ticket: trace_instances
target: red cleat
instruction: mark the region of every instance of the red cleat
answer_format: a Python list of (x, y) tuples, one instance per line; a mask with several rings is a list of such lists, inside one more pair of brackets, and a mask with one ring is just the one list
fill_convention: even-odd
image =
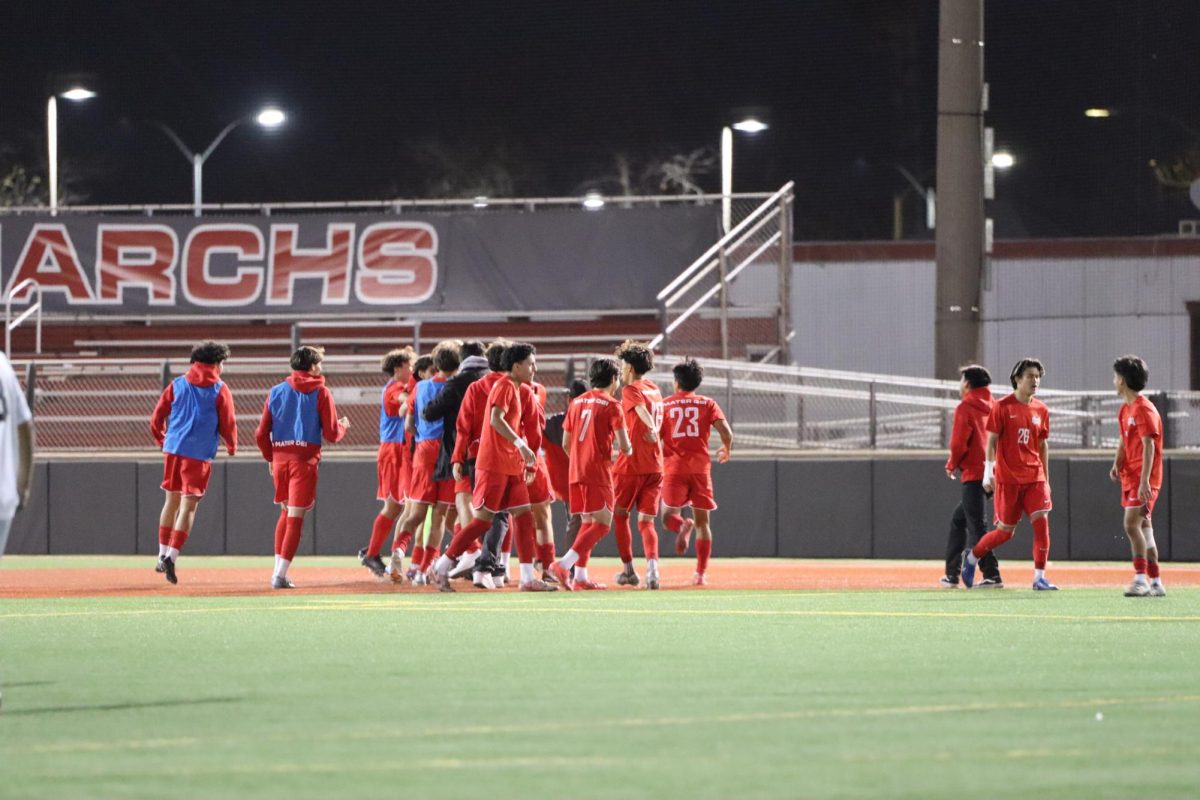
[(569, 573), (558, 561), (554, 561), (549, 565), (548, 570), (566, 591), (573, 591), (574, 587)]
[(708, 583), (704, 572), (698, 572), (694, 574), (692, 582), (692, 586), (707, 586)]
[(690, 538), (695, 526), (695, 521), (689, 518), (684, 518), (680, 531), (677, 534), (675, 545), (676, 554), (681, 556), (686, 554), (688, 548), (690, 543)]
[(607, 586), (604, 584), (592, 582), (588, 580), (583, 580), (577, 579), (573, 581), (572, 591), (595, 591), (606, 590)]

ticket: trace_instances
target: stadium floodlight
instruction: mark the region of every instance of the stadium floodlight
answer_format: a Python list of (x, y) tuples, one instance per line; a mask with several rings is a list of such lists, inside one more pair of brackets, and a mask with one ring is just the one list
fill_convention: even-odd
[(992, 166), (997, 169), (1004, 170), (1011, 168), (1016, 162), (1015, 157), (1009, 151), (996, 151), (992, 157)]
[(731, 126), (734, 130), (745, 133), (752, 134), (758, 133), (768, 129), (769, 125), (753, 116), (735, 123)]
[(80, 102), (95, 97), (97, 93), (80, 85), (76, 85), (60, 93), (51, 93), (47, 103), (47, 128), (49, 188), (50, 213), (56, 216), (58, 208), (58, 142), (57, 99), (58, 95), (74, 102)]
[(597, 210), (602, 209), (605, 205), (605, 200), (599, 192), (588, 192), (585, 197), (582, 204), (585, 209), (592, 210)]
[(265, 128), (276, 128), (283, 124), (286, 120), (286, 116), (283, 111), (275, 107), (266, 107), (259, 112), (255, 118), (256, 122), (261, 126)]
[(59, 94), (66, 99), (78, 102), (96, 97), (96, 92), (81, 86), (76, 86)]
[(1112, 114), (1111, 109), (1098, 107), (1096, 108), (1089, 108), (1084, 111), (1084, 115), (1089, 118), (1109, 118)]
[(474, 208), (486, 208), (489, 204), (487, 196), (476, 196), (474, 199), (472, 204)]

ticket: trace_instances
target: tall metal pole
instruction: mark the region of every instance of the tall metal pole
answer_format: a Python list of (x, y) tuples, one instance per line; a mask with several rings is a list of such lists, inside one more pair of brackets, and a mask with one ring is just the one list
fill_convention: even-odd
[(789, 338), (791, 331), (791, 314), (790, 293), (793, 256), (791, 227), (792, 223), (792, 196), (789, 192), (782, 198), (779, 211), (780, 239), (780, 255), (778, 269), (778, 282), (779, 304), (777, 323), (778, 362), (784, 366), (792, 363)]
[(938, 87), (936, 274), (935, 305), (935, 376), (941, 378), (954, 378), (960, 365), (978, 359), (980, 339), (980, 288), (984, 262), (983, 131), (984, 0), (940, 0)]
[(58, 162), (57, 109), (56, 96), (51, 95), (47, 104), (47, 131), (48, 153), (49, 188), (50, 211), (51, 215), (56, 215), (58, 208)]
[(202, 170), (204, 157), (200, 154), (193, 154), (192, 158), (193, 166), (193, 194), (194, 216), (201, 217), (202, 193)]
[(721, 138), (722, 204), (722, 217), (723, 225), (722, 234), (726, 234), (730, 231), (732, 214), (731, 205), (733, 186), (733, 132), (730, 126), (726, 126), (722, 129)]

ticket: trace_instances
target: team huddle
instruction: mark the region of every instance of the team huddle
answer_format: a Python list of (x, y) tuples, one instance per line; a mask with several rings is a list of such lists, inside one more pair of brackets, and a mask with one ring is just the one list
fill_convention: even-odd
[[(546, 389), (535, 381), (536, 357), (533, 345), (497, 340), (485, 349), (479, 342), (446, 341), (420, 359), (408, 348), (386, 354), (381, 367), (389, 379), (381, 394), (377, 498), (384, 503), (358, 560), (379, 578), (453, 591), (452, 578), (469, 578), (478, 588), (495, 589), (510, 583), (509, 558), (515, 543), (521, 591), (601, 590), (607, 587), (588, 576), (588, 561), (594, 547), (613, 528), (622, 565), (617, 584), (660, 589), (657, 518), (676, 536), (675, 553), (685, 555), (695, 531), (696, 569), (692, 584), (704, 586), (712, 545), (710, 514), (716, 508), (711, 481), (710, 430), (721, 438), (716, 460), (726, 462), (732, 446), (732, 431), (715, 401), (694, 393), (704, 378), (701, 366), (689, 358), (673, 367), (674, 393), (667, 399), (647, 376), (654, 364), (648, 346), (627, 340), (612, 357), (593, 360), (586, 383), (575, 381), (567, 411), (546, 417)], [(231, 456), (238, 447), (231, 391), (219, 378), (229, 348), (206, 341), (193, 349), (189, 371), (166, 387), (152, 415), (150, 430), (163, 449), (165, 502), (160, 516), (158, 572), (177, 583), (176, 562), (191, 530), (196, 508), (206, 489), (220, 438)], [(292, 353), (290, 377), (270, 389), (256, 431), (256, 442), (274, 481), (274, 500), (281, 508), (275, 531), (273, 589), (293, 588), (287, 573), (299, 546), (304, 516), (314, 506), (322, 442), (340, 442), (350, 423), (338, 413), (321, 371), (322, 348), (305, 346)], [(550, 509), (554, 500), (568, 504), (570, 549), (557, 557)], [(636, 514), (646, 564), (644, 580), (634, 567), (631, 515)], [(383, 545), (394, 530), (389, 563), (382, 560)]]

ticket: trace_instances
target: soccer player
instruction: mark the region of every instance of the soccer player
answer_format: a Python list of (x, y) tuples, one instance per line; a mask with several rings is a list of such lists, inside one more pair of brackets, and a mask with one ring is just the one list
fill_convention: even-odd
[[(706, 571), (712, 548), (711, 512), (717, 508), (712, 488), (709, 446), (710, 430), (715, 428), (722, 442), (717, 452), (717, 463), (726, 463), (730, 457), (733, 441), (732, 431), (717, 403), (710, 398), (695, 394), (703, 379), (703, 367), (692, 359), (686, 359), (673, 368), (674, 394), (664, 400), (664, 412), (660, 431), (664, 454), (663, 504), (664, 508), (664, 525), (676, 535), (675, 549), (678, 555), (685, 555), (693, 527), (697, 533), (696, 550), (697, 564), (692, 585), (707, 586)], [(694, 520), (684, 519), (681, 514), (682, 508), (691, 505)]]
[[(404, 422), (408, 383), (413, 373), (415, 354), (411, 348), (394, 349), (383, 357), (381, 371), (390, 378), (382, 390), (380, 414), (380, 444), (377, 456), (377, 498), (385, 504), (374, 521), (368, 547), (360, 555), (360, 561), (367, 557), (378, 557), (384, 542), (401, 512), (408, 488), (408, 476), (404, 470), (406, 442)], [(397, 537), (388, 574), (395, 583), (403, 581), (402, 560), (411, 540)]]
[(533, 380), (529, 385), (530, 391), (522, 397), (522, 433), (530, 448), (536, 453), (535, 474), (528, 487), (536, 536), (537, 560), (541, 565), (543, 573), (542, 580), (552, 584), (558, 582), (549, 572), (549, 566), (555, 559), (555, 545), (550, 504), (553, 496), (548, 466), (545, 458), (542, 454), (546, 422), (545, 409), (547, 394), (545, 386)]
[[(568, 509), (567, 539), (573, 541), (578, 534), (582, 523), (582, 515), (570, 513), (569, 502), (569, 457), (563, 448), (564, 436), (563, 427), (566, 415), (564, 410), (548, 417), (544, 426), (543, 447), (548, 475), (555, 499), (567, 505)], [(580, 380), (574, 380), (568, 390), (569, 395), (568, 404), (576, 398), (588, 391), (588, 384)], [(550, 562), (543, 561), (544, 578), (551, 576), (549, 569)]]
[(536, 538), (530, 507), (527, 484), (534, 478), (536, 456), (522, 437), (518, 436), (522, 416), (520, 387), (532, 380), (536, 367), (533, 344), (516, 343), (505, 350), (501, 366), (506, 373), (490, 390), (484, 410), (485, 423), (480, 439), (472, 504), (474, 519), (463, 525), (434, 567), (440, 591), (451, 592), (449, 572), (456, 559), (464, 553), (471, 542), (477, 540), (491, 527), (493, 515), (507, 509), (516, 532), (521, 591), (552, 591), (556, 589), (535, 576), (533, 563), (536, 552)]
[(1151, 516), (1162, 485), (1162, 425), (1160, 416), (1154, 405), (1140, 394), (1148, 382), (1148, 367), (1137, 355), (1127, 355), (1115, 360), (1113, 385), (1124, 402), (1118, 413), (1118, 424), (1121, 436), (1109, 478), (1121, 485), (1121, 503), (1124, 513), (1124, 529), (1131, 546), (1135, 577), (1125, 592), (1126, 597), (1163, 596), (1167, 593), (1161, 579)]
[(609, 530), (615, 503), (612, 479), (612, 446), (615, 437), (621, 454), (629, 456), (632, 450), (626, 431), (624, 417), (615, 395), (619, 382), (620, 369), (613, 359), (603, 358), (595, 360), (588, 371), (591, 389), (571, 402), (564, 423), (563, 447), (569, 455), (570, 512), (581, 515), (583, 524), (570, 549), (550, 566), (551, 574), (569, 591), (607, 589), (604, 584), (591, 582), (586, 568), (593, 548)]
[[(952, 516), (945, 558), (945, 573), (939, 582), (943, 588), (957, 588), (967, 542), (968, 529), (973, 547), (987, 531), (984, 521), (985, 496), (982, 486), (984, 470), (986, 434), (985, 426), (993, 404), (990, 374), (983, 366), (970, 365), (960, 369), (960, 402), (955, 410), (949, 457), (945, 465), (945, 473), (950, 480), (954, 480), (956, 471), (961, 471), (961, 499)], [(979, 563), (984, 577), (977, 588), (1002, 588), (1002, 581), (995, 555), (989, 552)]]
[(663, 417), (663, 400), (658, 386), (644, 377), (653, 367), (653, 356), (649, 346), (629, 339), (617, 348), (615, 355), (621, 363), (621, 406), (633, 452), (631, 456), (619, 456), (613, 469), (615, 498), (614, 529), (623, 570), (616, 577), (616, 584), (637, 586), (640, 580), (633, 566), (632, 534), (630, 514), (636, 511), (646, 562), (646, 589), (659, 590), (660, 582), (658, 566), (658, 536), (655, 524), (659, 509), (663, 470), (663, 457), (659, 433)]
[[(412, 472), (398, 541), (402, 543), (411, 535), (417, 523), (425, 519), (427, 511), (432, 507), (433, 511), (424, 544), (425, 552), (439, 552), (447, 518), (454, 508), (454, 479), (450, 476), (448, 455), (443, 455), (442, 438), (444, 424), (441, 419), (431, 422), (423, 416), (424, 409), (442, 390), (448, 379), (454, 375), (460, 363), (459, 343), (445, 340), (435, 348), (432, 355), (436, 374), (417, 383), (406, 425), (415, 435)], [(387, 569), (377, 554), (374, 559), (365, 558), (363, 562), (375, 575), (383, 575)]]
[(166, 494), (159, 520), (159, 557), (155, 572), (164, 573), (168, 583), (177, 584), (176, 562), (192, 528), (198, 504), (206, 492), (211, 473), (211, 463), (217, 452), (219, 438), (224, 440), (228, 455), (234, 456), (237, 446), (237, 433), (233, 399), (229, 388), (220, 378), (224, 361), (229, 358), (229, 347), (213, 341), (203, 341), (192, 349), (188, 373), (172, 381), (163, 391), (153, 412), (150, 423), (151, 432), (164, 454), (164, 475), (161, 487)]
[(342, 440), (350, 424), (347, 417), (338, 417), (335, 403), (321, 371), (325, 348), (305, 345), (297, 349), (290, 358), (291, 376), (270, 389), (255, 435), (257, 444), (267, 464), (275, 486), (274, 502), (281, 504), (281, 513), (275, 529), (275, 550), (276, 560), (272, 583), (273, 589), (290, 589), (295, 587), (286, 575), (300, 543), (304, 516), (315, 503), (318, 468), (321, 457), (322, 439), (334, 444)]
[[(402, 412), (404, 418), (405, 442), (404, 454), (406, 461), (404, 468), (404, 476), (406, 496), (411, 483), (415, 430), (408, 425), (412, 410), (417, 383), (432, 377), (436, 371), (431, 355), (422, 355), (415, 360), (413, 367), (413, 375), (409, 381)], [(408, 533), (413, 537), (415, 544), (409, 570), (404, 574), (416, 585), (423, 585), (424, 578), (423, 573), (432, 555), (427, 559), (423, 540), (426, 534), (425, 527), (426, 520), (419, 520)], [(402, 524), (405, 514), (401, 513), (396, 525), (392, 548), (393, 552), (401, 548), (404, 532)]]
[(994, 404), (986, 426), (988, 433), (983, 482), (984, 492), (994, 490), (994, 520), (996, 529), (988, 533), (966, 554), (961, 575), (965, 587), (972, 588), (978, 561), (997, 547), (1011, 539), (1023, 513), (1029, 516), (1034, 532), (1033, 550), (1034, 574), (1032, 588), (1037, 591), (1058, 590), (1045, 577), (1044, 571), (1050, 545), (1049, 514), (1052, 508), (1049, 474), (1049, 411), (1045, 404), (1034, 397), (1046, 371), (1037, 358), (1024, 358), (1017, 362), (1010, 374), (1010, 382), (1015, 391)]
[(27, 400), (16, 375), (5, 353), (0, 352), (0, 399), (8, 412), (0, 415), (0, 559), (5, 551), (12, 521), (16, 513), (28, 504), (33, 474), (33, 419)]

